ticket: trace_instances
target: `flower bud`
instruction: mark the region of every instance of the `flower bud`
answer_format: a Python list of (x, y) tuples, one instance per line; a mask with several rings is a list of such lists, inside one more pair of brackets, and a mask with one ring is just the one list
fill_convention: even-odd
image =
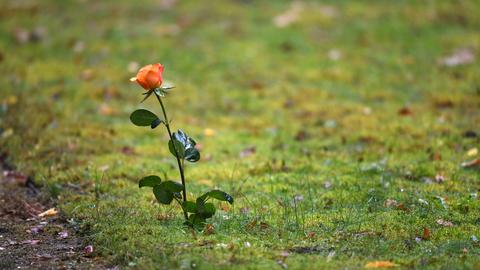
[(146, 90), (151, 90), (160, 87), (163, 81), (162, 76), (162, 74), (164, 70), (164, 66), (158, 63), (156, 64), (152, 64), (142, 67), (138, 72), (136, 76), (136, 77), (131, 78), (130, 81), (135, 81), (142, 87)]

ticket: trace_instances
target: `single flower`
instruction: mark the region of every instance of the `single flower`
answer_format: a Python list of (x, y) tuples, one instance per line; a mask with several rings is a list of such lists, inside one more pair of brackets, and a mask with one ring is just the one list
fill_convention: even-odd
[(147, 65), (141, 68), (138, 72), (136, 76), (136, 77), (131, 78), (130, 81), (134, 81), (136, 82), (142, 87), (146, 90), (152, 90), (156, 88), (160, 87), (163, 81), (162, 76), (162, 74), (164, 70), (164, 66), (158, 63), (157, 64), (153, 64)]

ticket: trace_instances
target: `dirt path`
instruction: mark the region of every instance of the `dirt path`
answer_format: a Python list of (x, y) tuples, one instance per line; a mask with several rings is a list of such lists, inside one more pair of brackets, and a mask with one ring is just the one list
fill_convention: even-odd
[[(61, 215), (52, 210), (54, 206), (35, 185), (31, 178), (17, 171), (5, 162), (5, 158), (0, 158), (0, 265), (0, 269), (106, 269), (99, 258), (94, 257), (94, 253), (85, 241)], [(50, 209), (51, 210), (42, 216), (42, 213)]]

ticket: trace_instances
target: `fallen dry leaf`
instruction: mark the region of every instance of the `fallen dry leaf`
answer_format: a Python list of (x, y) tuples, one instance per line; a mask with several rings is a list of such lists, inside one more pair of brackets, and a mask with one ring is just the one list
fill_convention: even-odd
[(13, 34), (15, 39), (17, 43), (21, 44), (25, 44), (25, 43), (29, 42), (30, 36), (30, 34), (28, 30), (21, 28), (16, 28)]
[(116, 110), (114, 109), (106, 103), (102, 103), (99, 107), (99, 109), (98, 110), (101, 115), (110, 116), (116, 114)]
[(68, 231), (63, 231), (58, 233), (59, 238), (64, 239), (68, 237)]
[(37, 245), (40, 241), (41, 240), (37, 240), (33, 239), (34, 240), (26, 240), (20, 243), (22, 244)]
[(198, 150), (202, 150), (203, 146), (203, 144), (199, 143), (198, 142), (195, 146), (196, 149)]
[(269, 224), (265, 222), (261, 222), (260, 225), (260, 229), (264, 230), (269, 228), (271, 226)]
[(286, 108), (292, 108), (295, 104), (295, 103), (292, 99), (288, 99), (283, 103), (283, 107)]
[(81, 41), (77, 41), (73, 44), (73, 48), (72, 48), (75, 53), (80, 53), (84, 51), (85, 47), (86, 47), (85, 42)]
[(18, 101), (18, 100), (17, 96), (13, 95), (9, 95), (8, 97), (2, 100), (2, 103), (9, 105), (15, 105)]
[(390, 268), (397, 267), (398, 265), (392, 262), (388, 261), (372, 261), (374, 262), (370, 262), (365, 265), (365, 268)]
[(304, 5), (302, 2), (298, 1), (293, 1), (295, 2), (292, 2), (288, 10), (274, 17), (273, 21), (276, 27), (283, 28), (288, 26), (295, 22), (300, 18), (300, 14), (303, 9), (304, 9)]
[(179, 34), (181, 30), (181, 27), (177, 24), (168, 24), (164, 25), (160, 25), (155, 28), (155, 33), (161, 36), (175, 36)]
[(476, 148), (471, 148), (471, 149), (467, 151), (467, 156), (474, 156), (478, 154), (478, 149)]
[(247, 215), (250, 211), (250, 209), (246, 207), (242, 207), (241, 209), (240, 207), (240, 213), (244, 215)]
[(330, 60), (337, 61), (340, 59), (341, 59), (342, 55), (340, 51), (336, 49), (332, 49), (328, 51), (328, 57)]
[(454, 103), (450, 100), (440, 100), (436, 101), (434, 105), (435, 105), (436, 108), (441, 109), (445, 109), (454, 107)]
[(219, 207), (222, 211), (229, 212), (231, 209), (229, 204), (225, 203), (221, 203), (219, 206)]
[(7, 241), (9, 245), (16, 245), (17, 243), (17, 242), (8, 238), (7, 237)]
[(303, 141), (307, 140), (310, 136), (307, 132), (308, 131), (302, 130), (301, 130), (295, 135), (294, 139), (297, 141)]
[(332, 18), (337, 16), (338, 14), (338, 10), (336, 7), (328, 5), (321, 5), (320, 7), (319, 5), (318, 12), (319, 12), (324, 16), (328, 18)]
[(38, 217), (45, 217), (54, 216), (58, 214), (58, 212), (55, 208), (51, 208), (47, 210), (39, 214), (38, 213)]
[(207, 179), (202, 179), (198, 180), (198, 183), (206, 185), (210, 187), (213, 187), (214, 185), (214, 184), (211, 180)]
[(404, 107), (402, 108), (398, 111), (399, 116), (400, 115), (403, 116), (407, 116), (413, 114), (413, 111), (408, 107)]
[(442, 160), (442, 158), (441, 154), (437, 153), (432, 153), (430, 156), (430, 158), (431, 160), (438, 161)]
[(251, 82), (250, 83), (250, 87), (254, 90), (260, 91), (260, 90), (264, 89), (265, 85), (260, 81), (255, 80)]
[(9, 137), (13, 135), (14, 134), (14, 130), (11, 128), (7, 128), (9, 129), (4, 130), (2, 134), (1, 132), (1, 138), (3, 138), (4, 139)]
[(475, 159), (470, 161), (463, 162), (461, 165), (461, 167), (466, 168), (475, 168), (480, 167), (480, 158)]
[(159, 0), (159, 5), (162, 10), (170, 10), (176, 5), (178, 1), (176, 0), (161, 0), (160, 2)]
[(213, 159), (213, 155), (209, 153), (205, 154), (204, 155), (203, 160), (206, 161), (211, 161)]
[(437, 224), (447, 227), (452, 227), (454, 226), (452, 222), (443, 220), (444, 219), (439, 219), (435, 222), (437, 222)]
[(426, 240), (430, 239), (430, 234), (431, 236), (430, 230), (428, 228), (424, 228), (423, 231), (422, 239), (425, 240)]
[(205, 227), (204, 231), (203, 232), (204, 235), (210, 235), (215, 233), (215, 230), (213, 225), (211, 224), (207, 224)]
[(475, 61), (475, 57), (473, 49), (469, 48), (461, 48), (463, 49), (458, 49), (454, 51), (451, 55), (445, 57), (440, 60), (439, 63), (444, 66), (450, 67), (454, 67), (459, 65), (463, 65), (472, 63)]
[(298, 195), (295, 195), (293, 199), (295, 203), (296, 202), (300, 202), (304, 200), (304, 196), (300, 194), (296, 194)]
[(109, 100), (115, 98), (120, 98), (121, 96), (121, 92), (116, 87), (112, 86), (104, 86), (102, 89), (103, 97), (105, 100)]
[(323, 184), (325, 189), (330, 189), (333, 185), (333, 183), (332, 182), (327, 180), (328, 181), (323, 182), (325, 183)]
[(243, 158), (248, 157), (254, 154), (255, 154), (256, 150), (256, 147), (255, 146), (251, 146), (246, 148), (240, 152), (240, 157)]
[(204, 135), (207, 137), (211, 137), (215, 135), (216, 134), (215, 130), (210, 128), (206, 128), (205, 130), (204, 128)]
[(133, 73), (138, 71), (140, 69), (140, 65), (139, 63), (135, 61), (131, 61), (131, 63), (130, 61), (127, 67), (127, 71), (130, 73)]
[(134, 155), (136, 154), (135, 149), (129, 146), (124, 146), (121, 148), (121, 152), (126, 155)]
[(84, 252), (87, 254), (92, 254), (94, 251), (94, 249), (92, 245), (88, 245), (84, 248)]
[(43, 231), (44, 225), (41, 224), (39, 225), (34, 226), (27, 230), (27, 232), (34, 234), (37, 234)]
[(6, 182), (11, 183), (15, 183), (22, 186), (26, 185), (28, 177), (24, 174), (21, 172), (9, 170), (5, 170), (3, 173), (4, 179), (5, 177)]
[(397, 201), (393, 199), (386, 199), (384, 203), (384, 206), (387, 207), (397, 207), (399, 205)]
[(257, 224), (257, 220), (255, 219), (251, 221), (244, 226), (249, 230), (253, 229)]
[(283, 251), (278, 254), (282, 257), (286, 258), (291, 254), (287, 251)]
[(364, 107), (362, 110), (363, 114), (367, 115), (371, 115), (372, 113), (372, 108), (368, 107)]
[(33, 29), (29, 31), (29, 30), (21, 28), (19, 28), (15, 29), (13, 34), (15, 39), (17, 43), (22, 44), (39, 42), (46, 38), (48, 33), (47, 32), (46, 28), (39, 26), (38, 26)]
[(444, 182), (446, 179), (444, 175), (440, 173), (436, 175), (434, 179), (436, 181), (434, 182), (440, 183)]
[(288, 269), (288, 265), (283, 261), (285, 260), (278, 260), (276, 261), (279, 265), (280, 266), (284, 269)]
[(99, 169), (101, 172), (105, 172), (110, 169), (109, 165), (102, 165), (104, 166), (100, 166)]
[(91, 69), (87, 69), (83, 70), (80, 74), (80, 78), (85, 81), (89, 81), (93, 79), (95, 76), (95, 74), (93, 70)]
[(376, 137), (372, 136), (361, 136), (358, 138), (358, 142), (363, 143), (364, 143), (368, 144), (377, 142), (379, 140)]
[(37, 258), (41, 260), (49, 260), (53, 258), (53, 256), (49, 254), (45, 254), (47, 253), (43, 254), (37, 254)]
[(309, 232), (308, 234), (307, 232), (306, 238), (310, 239), (314, 239), (316, 237), (316, 233), (314, 232)]
[(410, 211), (409, 208), (405, 207), (406, 206), (402, 203), (401, 203), (399, 204), (398, 204), (396, 208), (403, 211), (408, 211), (406, 212)]

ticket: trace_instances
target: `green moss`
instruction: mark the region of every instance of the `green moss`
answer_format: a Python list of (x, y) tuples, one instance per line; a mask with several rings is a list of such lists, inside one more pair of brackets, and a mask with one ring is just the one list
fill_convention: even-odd
[[(162, 10), (157, 1), (81, 1), (45, 1), (20, 5), (10, 1), (0, 4), (4, 21), (0, 26), (1, 79), (1, 149), (19, 169), (34, 176), (58, 201), (59, 207), (82, 231), (106, 260), (132, 268), (269, 269), (287, 265), (291, 269), (316, 269), (361, 268), (369, 261), (390, 260), (406, 268), (479, 269), (480, 245), (472, 237), (480, 237), (479, 201), (476, 195), (480, 187), (478, 170), (460, 168), (462, 162), (471, 159), (465, 152), (480, 145), (479, 137), (469, 138), (462, 135), (469, 130), (479, 133), (480, 113), (480, 67), (478, 59), (472, 64), (454, 67), (439, 66), (438, 60), (459, 48), (478, 49), (479, 5), (475, 1), (422, 3), (414, 1), (381, 2), (347, 1), (303, 2), (305, 9), (296, 23), (284, 28), (275, 27), (272, 18), (290, 8), (288, 1), (219, 1), (204, 7), (193, 1), (182, 1), (170, 10)], [(235, 195), (235, 206), (222, 205), (212, 221), (216, 232), (212, 235), (194, 234), (182, 226), (181, 209), (157, 205), (151, 192), (138, 189), (137, 180), (152, 173), (178, 178), (161, 129), (133, 127), (127, 117), (136, 107), (159, 111), (153, 99), (139, 105), (141, 89), (129, 82), (131, 61), (142, 65), (159, 61), (166, 65), (165, 78), (178, 86), (165, 100), (175, 128), (182, 128), (201, 144), (202, 161), (186, 168), (190, 196), (196, 196), (215, 186)], [(41, 25), (48, 32), (39, 42), (15, 43), (15, 28), (33, 29)], [(240, 159), (240, 152), (254, 145), (256, 153)], [(439, 218), (454, 223), (451, 228), (436, 223)], [(215, 129), (215, 136), (204, 136), (205, 128)], [(430, 239), (422, 239), (424, 227), (430, 229)], [(340, 59), (331, 59), (332, 49), (340, 52)], [(412, 114), (402, 115), (398, 111), (407, 106)], [(444, 175), (444, 181), (435, 181), (436, 175)]]

